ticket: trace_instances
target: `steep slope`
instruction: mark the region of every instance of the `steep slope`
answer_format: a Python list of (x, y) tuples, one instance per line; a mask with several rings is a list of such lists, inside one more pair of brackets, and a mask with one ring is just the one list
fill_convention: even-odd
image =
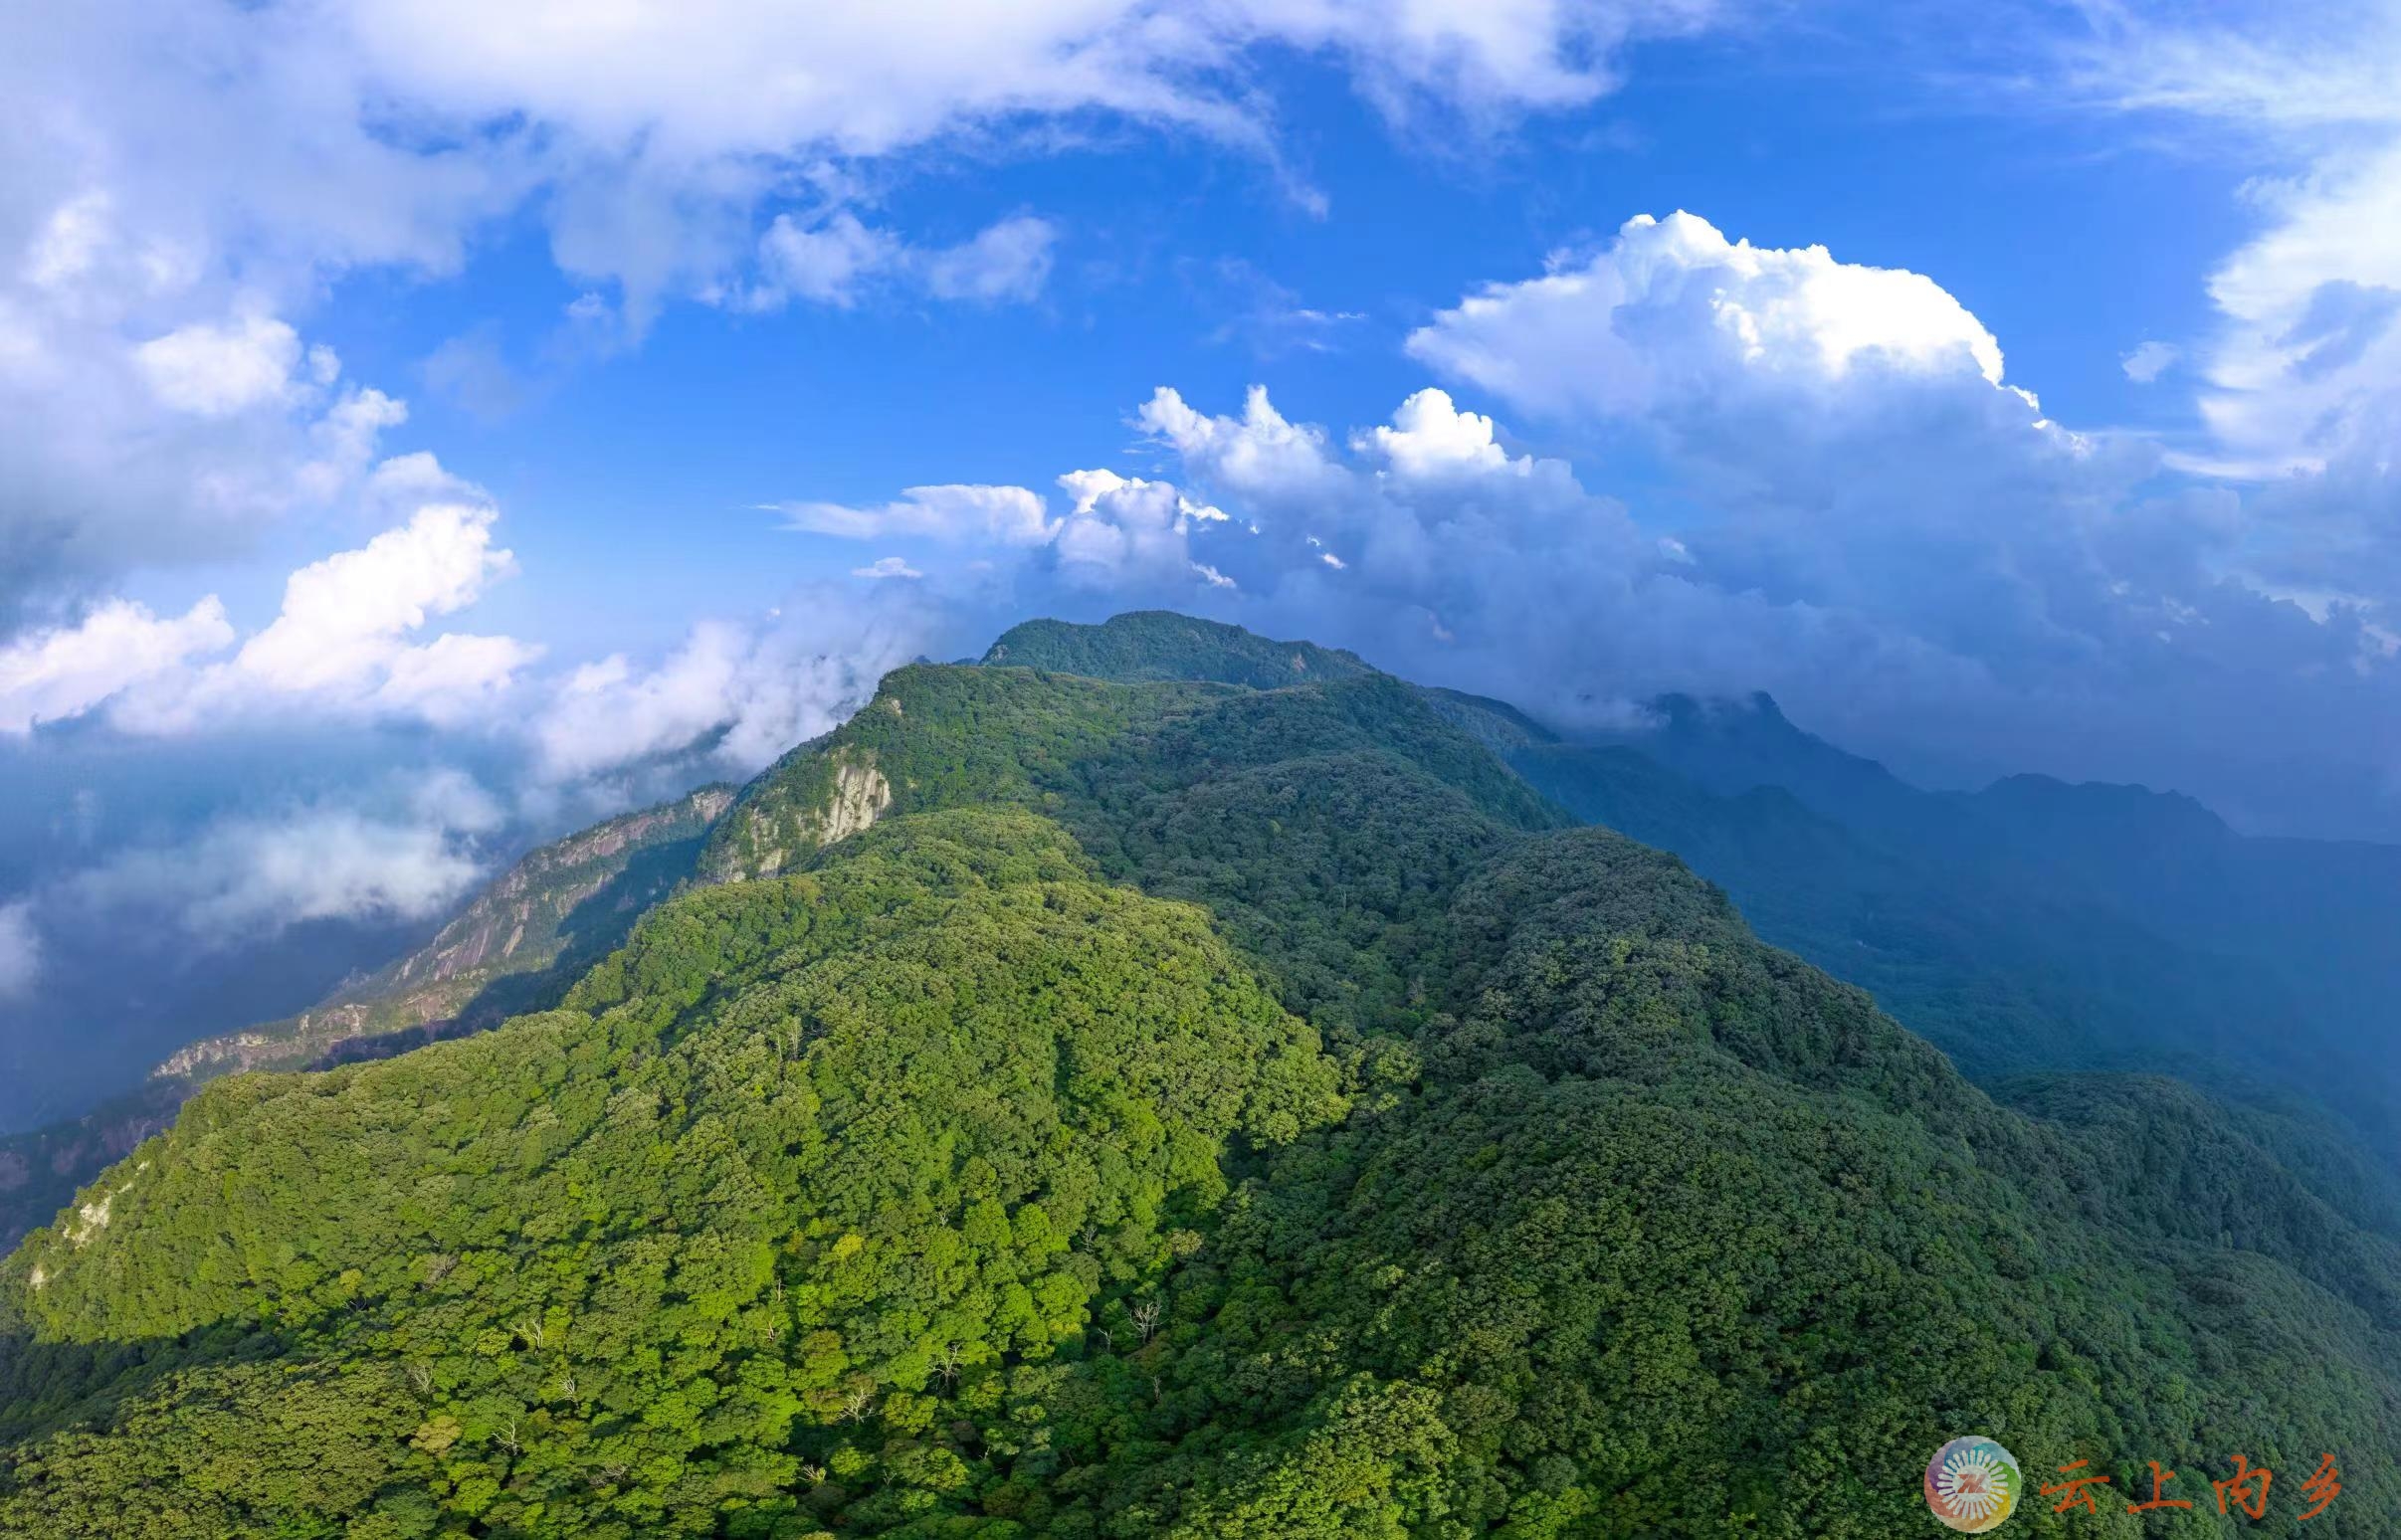
[(0, 1139), (0, 1248), (49, 1221), (101, 1169), (171, 1123), (177, 1107), (202, 1081), (241, 1069), (301, 1067), (343, 1058), (379, 1057), (440, 1037), (481, 1030), (521, 1012), (551, 1005), (587, 968), (621, 943), (638, 917), (690, 876), (705, 830), (733, 800), (733, 788), (707, 785), (672, 803), (625, 814), (531, 852), (482, 891), (427, 944), (294, 1017), (190, 1045), (156, 1067), (149, 1082), (71, 1121)]
[[(1880, 1540), (1929, 1527), (1916, 1488), (1927, 1452), (1970, 1429), (2002, 1436), (2033, 1474), (2087, 1458), (2126, 1485), (2154, 1457), (2200, 1481), (2237, 1448), (2281, 1472), (2265, 1535), (2385, 1536), (2401, 1525), (2401, 1481), (2384, 1456), (2401, 1410), (2401, 1253), (2291, 1182), (2271, 1154), (2162, 1081), (2066, 1081), (2000, 1107), (1856, 991), (1751, 938), (1723, 894), (1616, 833), (1574, 827), (1413, 688), (1372, 674), (1263, 691), (1217, 683), (1116, 684), (1013, 669), (909, 668), (845, 728), (761, 778), (710, 838), (715, 883), (670, 900), (550, 1012), (369, 1065), (221, 1080), (0, 1269), (0, 1535), (1121, 1537), (1746, 1536)], [(821, 841), (843, 767), (872, 767), (890, 792), (866, 828)], [(2289, 1493), (2324, 1449), (2344, 1460), (2341, 1501), (2303, 1529)], [(2070, 1532), (2031, 1508), (2024, 1533)], [(2112, 1510), (2090, 1533), (2138, 1533)]]

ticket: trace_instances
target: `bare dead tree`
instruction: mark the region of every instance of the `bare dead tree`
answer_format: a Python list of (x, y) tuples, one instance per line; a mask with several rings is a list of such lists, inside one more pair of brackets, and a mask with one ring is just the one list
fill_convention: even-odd
[(1128, 1316), (1141, 1335), (1142, 1342), (1146, 1345), (1153, 1335), (1159, 1321), (1162, 1307), (1160, 1301), (1154, 1297), (1127, 1306)]

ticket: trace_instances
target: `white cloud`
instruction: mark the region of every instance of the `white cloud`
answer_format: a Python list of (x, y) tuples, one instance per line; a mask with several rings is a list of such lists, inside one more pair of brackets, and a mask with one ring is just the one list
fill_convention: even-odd
[(27, 733), (41, 723), (72, 719), (108, 699), (130, 684), (181, 669), (191, 658), (230, 647), (235, 635), (221, 604), (213, 596), (199, 602), (181, 618), (159, 618), (140, 604), (118, 599), (96, 607), (78, 625), (33, 633), (0, 649), (0, 732)]
[(2299, 182), (2260, 194), (2272, 226), (2228, 259), (2210, 279), (2210, 292), (2224, 323), (2202, 360), (2204, 417), (2228, 468), (2266, 473), (2319, 469), (2348, 454), (2389, 455), (2393, 431), (2401, 426), (2401, 124), (2390, 145), (2373, 154), (2329, 156)]
[(983, 541), (1022, 545), (1043, 543), (1052, 532), (1042, 497), (1026, 487), (984, 484), (940, 484), (906, 488), (900, 499), (869, 508), (822, 501), (794, 501), (769, 505), (793, 530), (862, 540), (913, 535), (953, 541)]
[(924, 574), (919, 570), (912, 567), (902, 558), (897, 555), (882, 557), (867, 566), (853, 569), (851, 576), (859, 578), (873, 580), (899, 579), (909, 580), (921, 579)]
[[(195, 323), (144, 342), (133, 349), (136, 363), (158, 400), (173, 409), (205, 417), (221, 417), (267, 405), (281, 405), (288, 399), (301, 355), (299, 335), (290, 325), (271, 316), (254, 314), (221, 324)], [(331, 378), (330, 353), (322, 353), (324, 381)]]
[(65, 890), (75, 901), (97, 908), (164, 911), (187, 933), (209, 945), (254, 941), (305, 921), (425, 919), (441, 914), (463, 897), (489, 869), (476, 839), (500, 827), (499, 805), (476, 781), (453, 768), (414, 778), (395, 778), (363, 805), (310, 802), (279, 815), (222, 817), (182, 844), (131, 849), (76, 876)]
[(1137, 411), (1136, 423), (1223, 485), (1237, 492), (1287, 494), (1324, 483), (1331, 475), (1323, 433), (1313, 428), (1290, 423), (1275, 409), (1264, 386), (1251, 387), (1241, 420), (1208, 416), (1192, 409), (1175, 390), (1161, 385)]
[(457, 0), (369, 0), (351, 7), (351, 34), (382, 84), (423, 106), (481, 120), (518, 111), (593, 146), (618, 149), (655, 136), (675, 156), (786, 154), (802, 146), (851, 155), (891, 152), (970, 123), (1096, 108), (1239, 135), (1243, 123), (1209, 72), (1229, 71), (1247, 49), (1278, 44), (1334, 55), (1384, 93), (1425, 92), (1485, 112), (1581, 103), (1609, 90), (1608, 55), (1632, 36), (1697, 26), (1712, 7), (1688, 1), (1496, 5), (1436, 0), (1396, 8), (1369, 0), (1317, 0), (1301, 6), (1227, 0), (1165, 12), (1128, 0), (1033, 0), (1004, 8), (921, 0), (859, 11), (721, 1), (701, 7), (627, 5), (600, 21), (541, 5), (495, 14)]
[(1123, 477), (1105, 470), (1078, 470), (1057, 479), (1073, 499), (1070, 515), (1060, 523), (1050, 547), (1054, 572), (1072, 588), (1123, 594), (1189, 591), (1196, 576), (1216, 586), (1228, 580), (1195, 560), (1189, 538), (1196, 527), (1226, 520), (1220, 509), (1190, 500), (1172, 483)]
[(2192, 352), (2211, 444), (2183, 458), (2192, 466), (2250, 478), (2318, 472), (2349, 457), (2389, 462), (2389, 446), (2401, 424), (2401, 11), (2381, 0), (2336, 0), (2306, 8), (2109, 8), (2093, 13), (2098, 32), (2075, 52), (2068, 78), (2083, 96), (2125, 110), (2235, 130), (2243, 152), (2273, 168), (2242, 186), (2260, 228), (2212, 274), (2208, 287), (2220, 323)]
[(365, 699), (368, 708), (378, 714), (420, 719), (438, 727), (455, 728), (490, 720), (500, 697), (514, 685), (520, 673), (540, 658), (542, 649), (508, 637), (446, 633), (423, 645), (399, 648), (384, 659), (384, 678)]
[(751, 296), (752, 307), (769, 308), (793, 297), (846, 306), (855, 301), (862, 283), (896, 264), (903, 249), (902, 244), (887, 233), (869, 230), (849, 210), (841, 210), (813, 226), (804, 226), (788, 214), (778, 216), (760, 240), (760, 265), (765, 285)]
[(1807, 394), (1840, 391), (1854, 371), (1915, 377), (1969, 374), (1998, 385), (2004, 367), (1998, 341), (1941, 287), (1917, 273), (1838, 263), (1824, 247), (1780, 251), (1729, 241), (1705, 221), (1682, 211), (1662, 221), (1641, 215), (1627, 222), (1612, 245), (1582, 262), (1559, 262), (1542, 278), (1488, 286), (1410, 336), (1407, 351), (1438, 370), (1543, 414), (1633, 415), (1686, 403), (1712, 407), (1729, 384)]
[(2139, 384), (2152, 384), (2181, 357), (2181, 350), (2174, 345), (2156, 340), (2145, 340), (2120, 358), (2121, 367), (2127, 378)]
[[(906, 597), (862, 604), (829, 594), (809, 594), (786, 605), (774, 624), (758, 628), (711, 620), (696, 626), (683, 646), (653, 669), (640, 670), (621, 655), (576, 670), (530, 726), (539, 774), (560, 783), (638, 771), (662, 761), (700, 762), (745, 774), (762, 767), (785, 750), (836, 725), (871, 696), (881, 675), (921, 653), (934, 624), (931, 613)], [(876, 584), (886, 594), (913, 589), (915, 584)]]
[(937, 298), (992, 303), (1035, 299), (1048, 280), (1057, 230), (1051, 222), (1025, 215), (1000, 220), (961, 245), (934, 250), (913, 246), (888, 231), (869, 228), (848, 209), (838, 209), (805, 222), (787, 213), (777, 216), (759, 242), (760, 283), (733, 295), (746, 309), (775, 309), (795, 298), (847, 307), (857, 302), (872, 284), (914, 289)]
[(443, 500), (417, 502), (409, 518), (359, 548), (334, 554), (291, 574), (280, 613), (227, 658), (204, 661), (234, 646), (238, 635), (217, 597), (204, 598), (180, 618), (163, 618), (123, 598), (94, 606), (77, 624), (33, 631), (0, 648), (0, 732), (23, 733), (105, 706), (115, 727), (139, 734), (181, 734), (279, 712), (405, 718), (456, 727), (484, 719), (539, 651), (512, 638), (446, 633), (421, 644), (410, 640), (434, 619), (472, 605), (492, 582), (513, 571), (513, 557), (491, 543), (496, 512), (487, 502), (454, 500), (472, 490), (442, 474), (428, 459), (387, 464), (370, 482), (383, 497), (433, 493)]
[[(1513, 466), (1497, 442), (1492, 417), (1457, 410), (1448, 392), (1429, 388), (1409, 396), (1395, 413), (1392, 426), (1377, 426), (1360, 444), (1387, 459), (1396, 471), (1412, 477), (1436, 476), (1452, 470), (1486, 471)], [(1516, 468), (1528, 467), (1529, 462), (1513, 462)]]
[[(1114, 599), (1186, 604), (1269, 631), (1349, 645), (1416, 676), (1506, 694), (1562, 722), (1609, 720), (1662, 689), (1741, 694), (1762, 686), (1839, 739), (1958, 773), (1963, 765), (2180, 784), (2242, 811), (2272, 805), (2281, 770), (2252, 753), (2264, 742), (2310, 741), (2359, 780), (2401, 753), (2401, 673), (2360, 587), (2272, 583), (2256, 541), (2269, 505), (2197, 486), (2159, 490), (2160, 454), (2142, 441), (2076, 433), (2044, 419), (2031, 396), (1988, 373), (1987, 332), (1947, 298), (1919, 303), (1901, 345), (1862, 341), (1862, 322), (1788, 299), (1782, 278), (1760, 289), (1713, 271), (1647, 281), (1656, 305), (1582, 291), (1616, 323), (1597, 355), (1640, 389), (1575, 376), (1557, 338), (1594, 328), (1544, 291), (1544, 323), (1484, 327), (1475, 357), (1568, 431), (1606, 445), (1648, 502), (1639, 518), (1558, 460), (1508, 454), (1498, 425), (1437, 389), (1413, 393), (1386, 424), (1336, 439), (1284, 413), (1256, 386), (1235, 415), (1210, 415), (1161, 387), (1138, 417), (1179, 463), (1176, 493), (1105, 471), (1061, 478), (1079, 509), (1124, 499), (1147, 515), (1091, 542), (1102, 560), (1071, 567), (1068, 534), (1020, 573), (1057, 582), (1063, 595), (1101, 585)], [(1157, 561), (1100, 581), (1128, 531), (1167, 528), (1170, 507), (1215, 502), (1233, 519), (1184, 529), (1179, 591)], [(1739, 247), (1686, 240), (1664, 260), (1711, 252)], [(1498, 358), (1493, 349), (1523, 338), (1531, 359)], [(1827, 259), (1811, 253), (1799, 267), (1813, 287)]]
[[(102, 0), (24, 38), (0, 84), (12, 163), (43, 168), (28, 191), (49, 196), (27, 273), (65, 285), (111, 267), (187, 284), (236, 271), (300, 293), (311, 274), (382, 262), (450, 272), (478, 224), (537, 198), (563, 268), (621, 285), (636, 322), (665, 293), (721, 291), (758, 247), (753, 209), (794, 186), (842, 184), (847, 169), (942, 140), (1041, 144), (1045, 121), (1099, 115), (1212, 137), (1274, 160), (1273, 122), (1256, 82), (1267, 58), (1300, 51), (1335, 63), (1395, 118), (1432, 106), (1484, 125), (1590, 101), (1614, 87), (1613, 59), (1635, 37), (1692, 30), (1711, 19), (1709, 0), (1556, 0), (1510, 5), (1318, 0), (1300, 6), (1229, 0), (1162, 9), (1146, 0), (1032, 0), (1007, 7), (928, 0), (867, 8), (721, 0), (691, 7), (637, 0), (601, 16), (548, 2), (494, 10), (454, 0), (273, 0), (255, 7), (186, 0), (146, 8)], [(1005, 221), (929, 268), (933, 290), (971, 298), (1018, 297), (1038, 285), (1049, 234), (1037, 221)]]
[(1041, 291), (1050, 274), (1057, 231), (1053, 224), (1040, 218), (1019, 215), (994, 224), (963, 245), (929, 254), (922, 263), (926, 288), (935, 297), (992, 302), (1032, 299)]
[(39, 935), (34, 924), (31, 900), (20, 900), (0, 905), (0, 1001), (27, 994), (42, 970), (42, 949)]
[(498, 512), (489, 506), (442, 501), (421, 506), (406, 524), (378, 535), (362, 548), (335, 554), (294, 572), (288, 580), (281, 614), (271, 625), (245, 643), (232, 665), (235, 672), (274, 690), (304, 691), (348, 683), (390, 666), (401, 637), (424, 626), (431, 616), (452, 613), (474, 602), (491, 582), (515, 570), (511, 552), (492, 548), (491, 531)]
[(481, 718), (539, 650), (506, 637), (444, 634), (422, 644), (409, 640), (432, 620), (472, 605), (493, 582), (515, 571), (512, 554), (491, 543), (496, 511), (488, 503), (454, 500), (465, 488), (423, 462), (389, 467), (378, 477), (387, 491), (433, 490), (445, 499), (419, 503), (407, 520), (358, 547), (311, 563), (288, 577), (282, 609), (272, 622), (246, 640), (232, 658), (192, 672), (169, 668), (130, 684), (110, 714), (117, 726), (140, 733), (185, 733), (267, 712), (303, 710), (318, 714), (410, 717), (454, 727)]

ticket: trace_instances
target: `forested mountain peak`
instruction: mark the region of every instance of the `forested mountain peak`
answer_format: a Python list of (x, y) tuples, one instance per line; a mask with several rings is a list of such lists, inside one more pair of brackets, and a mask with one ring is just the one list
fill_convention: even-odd
[(1124, 681), (1184, 679), (1210, 679), (1262, 688), (1353, 676), (1375, 672), (1355, 655), (1305, 642), (1279, 642), (1238, 627), (1161, 610), (1123, 613), (1096, 626), (1041, 619), (1021, 624), (1000, 637), (980, 660), (987, 665), (1034, 668)]

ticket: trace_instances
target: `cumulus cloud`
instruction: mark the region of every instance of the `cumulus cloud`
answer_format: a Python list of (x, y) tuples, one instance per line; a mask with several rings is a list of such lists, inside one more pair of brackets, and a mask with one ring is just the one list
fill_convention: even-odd
[[(2286, 776), (2262, 745), (2308, 741), (2354, 799), (2335, 818), (2374, 822), (2370, 784), (2389, 785), (2401, 688), (2388, 614), (2392, 539), (2355, 510), (2348, 520), (2176, 475), (2155, 443), (2062, 426), (2006, 374), (1999, 341), (1931, 278), (1804, 250), (1756, 249), (1690, 216), (1630, 222), (1612, 245), (1529, 280), (1485, 286), (1412, 336), (1409, 350), (1441, 373), (1593, 450), (1585, 466), (1513, 452), (1501, 424), (1439, 387), (1414, 392), (1382, 423), (1340, 435), (1286, 415), (1262, 386), (1222, 414), (1161, 386), (1134, 416), (1169, 466), (1164, 476), (1086, 468), (1059, 477), (1065, 512), (1025, 489), (1013, 544), (973, 518), (931, 519), (900, 503), (916, 527), (954, 529), (994, 560), (1018, 608), (1091, 613), (1095, 602), (1172, 604), (1347, 645), (1421, 677), (1503, 693), (1566, 723), (1612, 721), (1652, 692), (1774, 690), (1805, 721), (1925, 773), (1969, 775), (2021, 768), (2185, 786), (2243, 815), (2274, 819)], [(2305, 579), (2301, 551), (2352, 551), (2347, 586)], [(889, 518), (826, 516), (818, 526), (882, 533)]]
[(298, 510), (327, 505), (352, 490), (374, 459), (381, 436), (406, 418), (403, 405), (377, 390), (338, 385), (338, 361), (324, 349), (302, 350), (297, 331), (280, 321), (255, 318), (222, 329), (210, 324), (169, 332), (133, 348), (124, 345), (112, 320), (40, 302), (13, 305), (0, 274), (0, 632), (39, 600), (74, 599), (133, 568), (158, 568), (240, 555), (266, 530)]
[(1438, 476), (1450, 471), (1477, 472), (1507, 470), (1522, 473), (1530, 469), (1530, 461), (1511, 461), (1496, 440), (1493, 418), (1457, 409), (1449, 394), (1436, 388), (1418, 391), (1402, 403), (1390, 426), (1377, 426), (1355, 444), (1383, 458), (1402, 475), (1415, 478)]
[[(1075, 498), (1069, 516), (1060, 523), (1050, 548), (1053, 573), (1071, 588), (1134, 595), (1189, 588), (1195, 576), (1207, 577), (1194, 556), (1190, 537), (1196, 528), (1226, 519), (1221, 510), (1185, 496), (1171, 483), (1121, 476), (1104, 470), (1085, 470), (1064, 474), (1058, 481)], [(1231, 586), (1233, 581), (1216, 572), (1211, 586)]]
[(27, 733), (42, 722), (68, 720), (114, 696), (128, 685), (182, 669), (189, 659), (231, 647), (235, 634), (220, 602), (213, 596), (202, 600), (181, 618), (160, 618), (138, 603), (118, 599), (95, 607), (78, 625), (33, 632), (0, 649), (0, 732)]
[(2001, 381), (2004, 360), (1997, 340), (1955, 298), (1921, 274), (1837, 262), (1824, 247), (1777, 251), (1727, 239), (1704, 220), (1681, 211), (1663, 220), (1634, 217), (1608, 247), (1581, 261), (1560, 260), (1541, 278), (1488, 286), (1410, 336), (1408, 352), (1440, 371), (1537, 411), (1621, 415), (1686, 407), (1714, 410), (1729, 387), (1826, 395), (1841, 392), (1854, 372), (1919, 377), (1972, 373), (1992, 385)]
[(273, 623), (245, 644), (234, 661), (234, 669), (274, 689), (303, 691), (346, 682), (390, 665), (397, 638), (422, 627), (430, 616), (454, 612), (476, 601), (489, 583), (514, 570), (512, 553), (492, 547), (491, 531), (498, 511), (487, 505), (446, 502), (422, 505), (405, 525), (378, 535), (362, 548), (335, 554), (294, 572), (288, 580), (282, 610)]
[(29, 899), (0, 905), (0, 1001), (28, 993), (42, 971), (42, 947), (33, 917), (33, 906)]
[[(157, 398), (170, 408), (204, 417), (219, 417), (286, 400), (294, 384), (293, 374), (300, 359), (300, 336), (291, 325), (270, 315), (251, 315), (223, 324), (195, 323), (140, 343), (134, 350), (135, 363)], [(337, 363), (330, 351), (319, 351), (314, 368), (324, 383), (337, 371)]]
[(409, 640), (432, 619), (474, 604), (490, 584), (515, 570), (512, 554), (491, 543), (497, 511), (483, 502), (437, 501), (419, 505), (407, 521), (358, 547), (311, 563), (289, 576), (281, 612), (227, 660), (188, 674), (169, 670), (130, 686), (111, 713), (116, 724), (136, 732), (174, 733), (262, 711), (301, 708), (320, 713), (413, 715), (445, 725), (466, 721), (508, 684), (538, 650), (509, 638), (447, 633), (420, 645)]
[[(912, 487), (893, 502), (867, 508), (826, 502), (788, 502), (769, 505), (795, 530), (859, 539), (913, 535), (952, 544), (1009, 552), (1029, 559), (1024, 570), (1077, 592), (1115, 592), (1132, 597), (1178, 591), (1205, 570), (1213, 586), (1231, 587), (1234, 580), (1198, 561), (1191, 541), (1195, 531), (1230, 519), (1224, 510), (1185, 495), (1172, 483), (1127, 477), (1106, 469), (1083, 469), (1056, 478), (1069, 498), (1066, 512), (1055, 515), (1044, 494), (1019, 486), (976, 484)], [(858, 578), (922, 577), (897, 555), (853, 571)]]
[[(2161, 481), (2172, 461), (2141, 439), (2075, 432), (2045, 418), (2035, 397), (2004, 380), (2001, 348), (1981, 324), (1927, 277), (1840, 262), (1824, 250), (1760, 251), (1685, 216), (1630, 222), (1608, 249), (1534, 279), (1484, 288), (1410, 337), (1414, 357), (1619, 453), (1660, 460), (1679, 498), (1709, 513), (1668, 530), (1689, 556), (1688, 580), (1771, 605), (1785, 627), (1808, 623), (1816, 643), (1756, 659), (1762, 683), (1804, 666), (1822, 680), (1852, 674), (1843, 692), (1797, 677), (1778, 692), (1823, 703), (1821, 719), (1888, 746), (1906, 739), (1901, 723), (1989, 767), (2039, 741), (2059, 745), (2054, 767), (2125, 778), (2183, 779), (2234, 805), (2266, 803), (2267, 767), (2241, 768), (2266, 721), (2297, 729), (2364, 782), (2399, 749), (2385, 728), (2393, 674), (2371, 631), (2396, 598), (2393, 560), (2357, 561), (2376, 541), (2357, 510), (2395, 504), (2388, 492), (2334, 508), (2291, 485), (2253, 494)], [(2309, 558), (2326, 549), (2352, 553), (2344, 583)], [(2327, 336), (2360, 318), (2349, 310), (2322, 318)], [(2325, 337), (2286, 327), (2295, 349)]]
[[(492, 544), (496, 509), (482, 501), (438, 500), (419, 503), (408, 519), (353, 550), (336, 553), (291, 574), (280, 613), (228, 657), (207, 661), (234, 646), (237, 634), (218, 598), (205, 597), (180, 618), (161, 618), (139, 603), (120, 599), (98, 604), (75, 625), (36, 630), (0, 649), (0, 732), (24, 733), (106, 706), (111, 723), (135, 734), (177, 734), (277, 711), (407, 717), (452, 727), (476, 718), (539, 653), (512, 638), (446, 633), (421, 644), (410, 639), (432, 620), (474, 604), (491, 583), (514, 571), (512, 554)], [(451, 499), (471, 491), (424, 461), (388, 466), (377, 481), (389, 492), (436, 491)]]

